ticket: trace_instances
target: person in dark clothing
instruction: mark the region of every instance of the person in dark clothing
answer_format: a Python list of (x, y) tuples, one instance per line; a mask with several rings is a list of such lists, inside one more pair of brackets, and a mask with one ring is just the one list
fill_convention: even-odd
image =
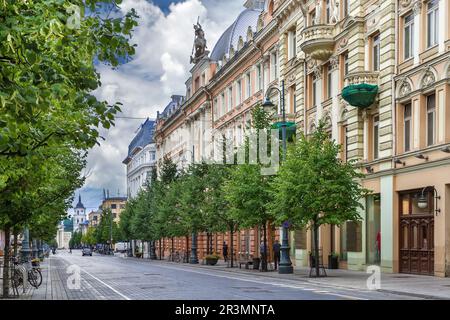
[(275, 240), (274, 244), (273, 245), (274, 263), (274, 267), (276, 271), (280, 262), (280, 252), (281, 246), (278, 241), (279, 240)]
[(228, 260), (228, 246), (226, 242), (224, 240), (223, 245), (223, 253), (224, 261), (227, 262)]

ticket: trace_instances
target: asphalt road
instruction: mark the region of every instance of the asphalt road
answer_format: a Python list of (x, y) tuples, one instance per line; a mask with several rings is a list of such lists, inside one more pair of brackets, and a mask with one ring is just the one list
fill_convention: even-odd
[[(143, 259), (134, 259), (100, 255), (86, 256), (81, 256), (81, 250), (73, 250), (72, 254), (59, 250), (56, 255), (51, 255), (49, 262), (48, 275), (51, 280), (46, 283), (40, 291), (40, 298), (59, 300), (124, 300), (134, 300), (138, 299), (153, 300), (247, 300), (328, 300), (412, 299), (412, 297), (367, 290), (352, 290), (312, 284), (305, 281), (299, 281), (264, 277), (251, 274), (243, 274), (179, 264)], [(75, 276), (79, 272), (79, 288)]]

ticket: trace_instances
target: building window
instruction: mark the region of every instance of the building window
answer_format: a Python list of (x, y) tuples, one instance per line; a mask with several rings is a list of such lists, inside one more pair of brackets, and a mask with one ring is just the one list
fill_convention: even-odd
[(311, 106), (315, 107), (319, 102), (319, 97), (318, 97), (320, 93), (318, 89), (318, 84), (320, 80), (314, 75), (312, 77), (312, 99), (313, 105)]
[(296, 57), (297, 53), (296, 48), (296, 34), (295, 30), (292, 30), (288, 32), (288, 60), (290, 60)]
[(238, 105), (242, 103), (242, 84), (241, 80), (238, 80), (236, 84), (237, 88), (237, 103)]
[(217, 117), (218, 115), (218, 100), (216, 97), (214, 100), (214, 116)]
[(331, 11), (330, 13), (331, 9), (330, 0), (326, 0), (326, 23), (328, 24), (330, 23)]
[(201, 85), (204, 86), (206, 85), (206, 75), (204, 72), (202, 75), (202, 80)]
[(345, 53), (344, 56), (344, 76), (347, 76), (349, 72), (349, 62), (348, 53)]
[(435, 102), (435, 94), (434, 94), (427, 96), (427, 145), (430, 146), (434, 144), (435, 142), (435, 125), (436, 121)]
[(251, 95), (251, 78), (250, 73), (247, 73), (246, 76), (246, 98), (249, 98)]
[(412, 134), (411, 136), (412, 121), (411, 116), (412, 118), (412, 110), (411, 103), (409, 103), (404, 106), (404, 152), (407, 152), (411, 150), (411, 142)]
[(413, 56), (414, 44), (414, 14), (410, 14), (404, 18), (404, 58), (405, 60)]
[(372, 65), (373, 71), (379, 71), (380, 67), (380, 34), (376, 35), (372, 38), (372, 49), (373, 47), (372, 54)]
[(311, 26), (315, 25), (316, 23), (316, 14), (315, 10), (311, 12), (309, 16), (310, 23), (308, 24)]
[(221, 115), (224, 115), (226, 112), (226, 106), (225, 93), (222, 93), (221, 96)]
[(233, 91), (232, 87), (229, 87), (228, 90), (228, 110), (231, 110), (233, 107)]
[(328, 64), (327, 67), (327, 95), (328, 99), (332, 97), (333, 90), (332, 77), (332, 68), (331, 64)]
[(297, 112), (297, 108), (296, 99), (295, 87), (294, 86), (293, 101), (293, 112), (295, 113)]
[(277, 79), (278, 75), (278, 67), (277, 65), (278, 61), (277, 53), (275, 52), (271, 54), (271, 81), (273, 81)]
[(289, 105), (288, 110), (285, 111), (288, 113), (294, 113), (296, 112), (295, 99), (296, 99), (295, 94), (296, 88), (295, 90), (295, 85), (294, 85), (290, 87), (288, 91), (288, 99)]
[(343, 0), (345, 1), (344, 6), (344, 17), (347, 17), (349, 15), (350, 9), (350, 0)]
[(427, 7), (427, 47), (431, 47), (437, 44), (438, 42), (438, 36), (439, 24), (438, 20), (439, 12), (439, 7), (438, 0), (432, 0), (428, 2)]
[(194, 83), (194, 91), (197, 91), (199, 89), (200, 85), (200, 78), (198, 77), (196, 77)]
[(373, 159), (378, 159), (379, 157), (379, 115), (375, 115), (373, 119)]
[(262, 69), (261, 65), (258, 65), (257, 68), (257, 89), (258, 91), (262, 89), (263, 88), (262, 77)]

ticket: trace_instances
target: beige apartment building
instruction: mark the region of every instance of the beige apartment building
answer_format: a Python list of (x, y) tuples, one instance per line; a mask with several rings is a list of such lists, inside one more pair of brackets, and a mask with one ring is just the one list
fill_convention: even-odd
[[(280, 38), (282, 76), (289, 77), (290, 69), (295, 68), (296, 89), (297, 117), (297, 130), (302, 130), (307, 134), (313, 131), (319, 119), (328, 119), (330, 126), (330, 136), (343, 146), (342, 160), (357, 160), (367, 177), (361, 182), (374, 193), (366, 199), (361, 199), (366, 208), (360, 214), (363, 219), (360, 223), (348, 222), (339, 228), (326, 226), (321, 229), (320, 245), (326, 266), (330, 252), (340, 253), (340, 268), (363, 270), (369, 265), (378, 264), (383, 271), (445, 276), (450, 274), (450, 157), (449, 57), (449, 4), (447, 0), (423, 1), (324, 0), (320, 1), (282, 1), (277, 13), (281, 33)], [(310, 231), (297, 231), (291, 242), (296, 264), (305, 265), (309, 263), (308, 253), (313, 249)], [(345, 101), (343, 92), (350, 88), (362, 88), (361, 83), (376, 87), (378, 91), (372, 102), (359, 105)], [(297, 57), (286, 58), (294, 29)], [(372, 98), (370, 92), (357, 91), (354, 95), (360, 102)]]
[[(341, 160), (356, 160), (366, 175), (361, 184), (373, 191), (372, 195), (360, 201), (366, 208), (360, 212), (362, 222), (347, 222), (340, 227), (325, 226), (320, 229), (320, 246), (325, 266), (331, 253), (339, 253), (339, 268), (363, 270), (370, 265), (379, 265), (383, 271), (445, 276), (450, 274), (450, 24), (450, 5), (448, 0), (277, 0), (255, 1), (247, 0), (240, 16), (224, 33), (212, 51), (195, 63), (186, 84), (186, 96), (177, 98), (158, 118), (155, 136), (159, 160), (168, 155), (182, 166), (217, 154), (217, 149), (209, 150), (205, 138), (215, 140), (218, 135), (237, 145), (243, 141), (250, 117), (250, 109), (262, 100), (267, 89), (284, 83), (287, 118), (297, 123), (297, 130), (309, 134), (314, 130), (320, 119), (328, 120), (330, 137), (342, 145)], [(295, 229), (290, 235), (292, 262), (306, 267), (310, 262), (309, 254), (312, 250), (311, 231)], [(241, 232), (239, 245), (257, 242), (257, 230)], [(278, 99), (274, 91), (273, 101)]]
[[(108, 196), (104, 199), (100, 207), (100, 209), (97, 213), (101, 210), (101, 212), (102, 212), (108, 209), (111, 210), (113, 216), (113, 220), (117, 223), (119, 223), (120, 219), (120, 215), (125, 208), (126, 203), (127, 201), (127, 197), (115, 196), (117, 197), (110, 197), (108, 191)], [(101, 218), (101, 214), (98, 218), (100, 220)]]

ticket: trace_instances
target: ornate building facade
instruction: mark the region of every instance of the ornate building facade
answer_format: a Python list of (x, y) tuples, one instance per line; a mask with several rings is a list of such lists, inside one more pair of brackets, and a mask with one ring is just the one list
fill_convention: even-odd
[(128, 154), (122, 163), (126, 165), (127, 175), (127, 196), (131, 198), (135, 197), (139, 191), (145, 184), (150, 182), (153, 168), (156, 166), (156, 148), (153, 137), (155, 122), (149, 119), (147, 119), (140, 127), (138, 131), (128, 147)]
[[(214, 141), (223, 136), (237, 146), (243, 141), (250, 119), (249, 112), (256, 103), (261, 102), (268, 88), (284, 84), (287, 118), (296, 122), (298, 130), (310, 135), (321, 119), (327, 121), (330, 137), (342, 145), (341, 160), (356, 161), (365, 175), (362, 184), (374, 193), (361, 201), (365, 209), (360, 211), (361, 222), (346, 222), (340, 226), (322, 226), (320, 232), (320, 246), (325, 266), (331, 253), (339, 253), (339, 267), (364, 271), (368, 265), (379, 265), (383, 271), (445, 276), (450, 274), (450, 24), (450, 6), (448, 0), (283, 0), (253, 1), (249, 0), (240, 16), (224, 33), (210, 53), (201, 55), (191, 71), (191, 77), (187, 80), (186, 98), (180, 98), (172, 113), (164, 111), (158, 118), (155, 136), (159, 158), (170, 156), (182, 165), (218, 154), (213, 142), (212, 151), (204, 141)], [(295, 230), (290, 233), (291, 258), (294, 264), (307, 267), (312, 249), (312, 236), (310, 230)], [(256, 254), (254, 243), (258, 241), (257, 229), (239, 234), (254, 244), (246, 247)], [(183, 127), (189, 134), (168, 138)], [(246, 250), (242, 243), (249, 243), (237, 239), (237, 252)], [(170, 148), (166, 148), (168, 139), (175, 142)]]

